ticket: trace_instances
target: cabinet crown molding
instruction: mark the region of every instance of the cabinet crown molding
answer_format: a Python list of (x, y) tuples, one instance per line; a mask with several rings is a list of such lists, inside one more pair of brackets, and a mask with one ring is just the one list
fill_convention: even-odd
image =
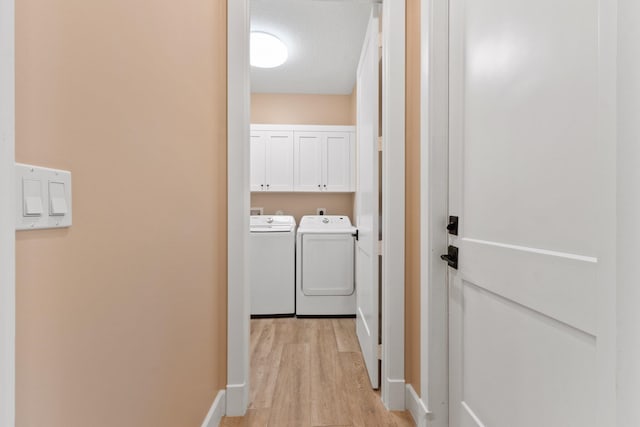
[(303, 125), (281, 124), (251, 124), (251, 131), (307, 131), (330, 132), (332, 131), (337, 132), (356, 132), (356, 126), (346, 125)]

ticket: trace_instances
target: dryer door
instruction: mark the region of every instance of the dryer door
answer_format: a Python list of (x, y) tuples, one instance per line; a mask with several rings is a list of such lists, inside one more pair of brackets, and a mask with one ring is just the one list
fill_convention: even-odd
[(321, 295), (342, 296), (351, 295), (354, 291), (354, 237), (350, 234), (310, 234), (304, 233), (302, 237), (302, 257), (301, 264), (302, 292), (308, 296), (317, 296)]

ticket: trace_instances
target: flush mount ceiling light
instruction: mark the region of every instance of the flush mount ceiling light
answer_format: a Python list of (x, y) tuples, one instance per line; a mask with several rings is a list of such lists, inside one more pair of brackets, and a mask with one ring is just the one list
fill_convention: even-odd
[(287, 60), (288, 54), (287, 48), (281, 40), (270, 34), (262, 32), (251, 32), (250, 37), (250, 62), (252, 66), (262, 68), (272, 68), (280, 66)]

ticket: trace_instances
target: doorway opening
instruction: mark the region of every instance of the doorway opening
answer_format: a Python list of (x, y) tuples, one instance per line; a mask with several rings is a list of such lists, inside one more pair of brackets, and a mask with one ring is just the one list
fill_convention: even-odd
[[(243, 415), (250, 404), (250, 377), (249, 363), (251, 344), (249, 270), (249, 213), (251, 207), (260, 208), (250, 195), (250, 151), (248, 145), (250, 134), (250, 123), (254, 121), (249, 107), (253, 98), (249, 90), (250, 81), (248, 55), (250, 22), (248, 1), (228, 2), (229, 60), (228, 126), (229, 196), (229, 219), (228, 360), (227, 415)], [(382, 115), (383, 141), (389, 141), (385, 146), (389, 154), (383, 156), (382, 203), (385, 214), (382, 221), (383, 241), (381, 275), (382, 316), (381, 331), (382, 339), (381, 400), (388, 409), (404, 409), (404, 277), (404, 24), (404, 5), (388, 2), (382, 5), (382, 20), (384, 52), (382, 62), (382, 86), (383, 96)], [(314, 206), (330, 212), (328, 206)], [(323, 188), (332, 182), (320, 183)], [(326, 329), (326, 325), (320, 325), (319, 330)], [(364, 2), (345, 2), (360, 5)], [(274, 109), (269, 107), (268, 112), (273, 113)], [(300, 3), (317, 4), (313, 1)]]

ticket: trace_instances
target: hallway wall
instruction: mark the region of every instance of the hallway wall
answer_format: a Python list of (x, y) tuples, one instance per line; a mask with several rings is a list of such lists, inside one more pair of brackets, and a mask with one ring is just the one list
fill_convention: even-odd
[(640, 288), (637, 281), (640, 276), (640, 265), (637, 260), (640, 249), (640, 227), (637, 222), (640, 215), (640, 171), (637, 167), (640, 163), (640, 44), (640, 3), (636, 0), (619, 0), (618, 5), (619, 20), (618, 61), (618, 190), (617, 258), (618, 344), (618, 427), (631, 427), (640, 425), (640, 408), (637, 403), (640, 398), (640, 336), (637, 329), (640, 324)]
[(16, 2), (17, 118), (16, 161), (73, 171), (73, 226), (69, 229), (17, 232), (17, 427), (200, 426), (217, 392), (226, 384), (226, 1), (186, 2), (125, 0), (98, 2), (79, 0), (21, 0)]
[(405, 258), (405, 380), (407, 384), (411, 384), (418, 395), (420, 395), (420, 255), (420, 97), (420, 0), (406, 0), (406, 139), (406, 175), (405, 190), (406, 194), (405, 209)]

